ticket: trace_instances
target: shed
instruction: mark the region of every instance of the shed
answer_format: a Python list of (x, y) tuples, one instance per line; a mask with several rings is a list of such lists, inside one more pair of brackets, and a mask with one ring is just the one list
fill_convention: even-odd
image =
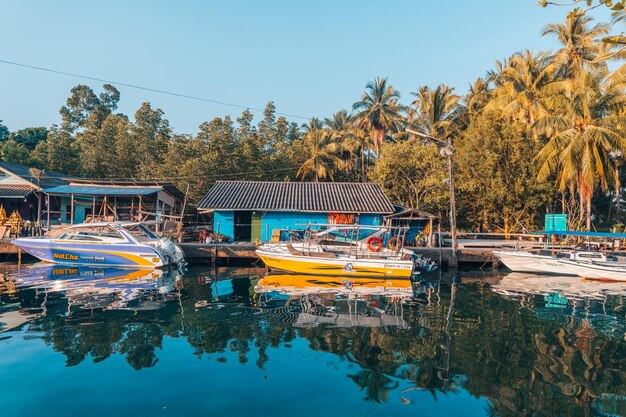
[[(394, 205), (395, 212), (384, 217), (384, 224), (388, 226), (399, 227), (409, 227), (405, 240), (406, 244), (415, 245), (427, 244), (432, 246), (433, 224), (433, 220), (439, 220), (439, 217), (433, 214), (413, 208), (406, 208), (398, 205)], [(425, 239), (418, 241), (417, 237), (423, 232)]]
[(62, 174), (41, 170), (23, 165), (0, 161), (0, 203), (8, 214), (17, 211), (24, 220), (39, 221), (42, 210), (47, 207), (46, 202), (42, 197), (42, 190), (46, 188), (67, 184), (67, 181)]
[(237, 241), (270, 241), (275, 231), (302, 229), (304, 224), (310, 223), (325, 224), (348, 224), (381, 225), (383, 216), (394, 213), (394, 208), (378, 184), (370, 183), (330, 183), (285, 182), (241, 181), (218, 181), (198, 204), (198, 212), (214, 213), (214, 231)]
[(68, 184), (62, 185), (44, 190), (49, 197), (59, 200), (60, 211), (53, 216), (63, 223), (80, 223), (97, 219), (111, 218), (115, 220), (125, 220), (138, 219), (152, 216), (159, 220), (166, 219), (179, 216), (182, 203), (184, 199), (184, 193), (170, 183), (166, 182), (138, 181), (122, 181), (71, 179)]

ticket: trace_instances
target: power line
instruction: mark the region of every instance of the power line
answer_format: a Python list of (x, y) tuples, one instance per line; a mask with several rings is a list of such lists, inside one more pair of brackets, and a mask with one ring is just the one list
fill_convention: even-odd
[[(5, 60), (0, 59), (0, 63), (47, 72), (73, 77), (106, 83), (131, 88), (168, 95), (221, 105), (244, 109), (255, 110), (253, 111), (263, 112), (263, 109), (259, 108), (210, 99), (199, 97), (163, 90), (152, 88), (121, 82), (108, 80), (90, 76), (78, 74), (42, 67)], [(309, 120), (309, 117), (279, 112), (274, 112), (278, 115), (281, 115), (287, 117)]]
[[(261, 174), (266, 173), (299, 170), (299, 167), (291, 166), (293, 167), (280, 168), (264, 170), (246, 171), (230, 173), (222, 173), (215, 175), (196, 175), (184, 176), (158, 177), (153, 177), (141, 179), (130, 178), (130, 180), (135, 180), (139, 182), (145, 181), (147, 182), (152, 181), (156, 182), (161, 181), (167, 181), (179, 179), (184, 179), (207, 178), (207, 179), (238, 176), (252, 174)], [(106, 181), (125, 180), (129, 180), (129, 177), (112, 177), (90, 178), (85, 178), (81, 177), (80, 180)], [(71, 177), (67, 177), (71, 180)]]

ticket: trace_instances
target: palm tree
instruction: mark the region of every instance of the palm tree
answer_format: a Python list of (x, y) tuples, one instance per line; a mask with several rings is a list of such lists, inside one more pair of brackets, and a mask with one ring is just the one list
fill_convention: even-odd
[(327, 130), (323, 129), (314, 129), (307, 132), (303, 138), (305, 146), (309, 153), (309, 158), (303, 163), (296, 176), (304, 180), (309, 174), (313, 174), (315, 182), (328, 177), (333, 181), (335, 170), (343, 166), (343, 161), (337, 155), (341, 149), (337, 141), (334, 140), (331, 133)]
[(605, 61), (596, 59), (607, 53), (611, 46), (600, 41), (601, 37), (607, 34), (609, 30), (609, 26), (605, 24), (597, 24), (589, 29), (592, 18), (586, 15), (576, 14), (568, 16), (566, 20), (565, 24), (548, 24), (544, 30), (543, 35), (554, 35), (562, 46), (552, 57), (552, 61), (560, 67), (560, 73), (566, 78), (573, 78), (585, 68), (590, 66), (599, 68), (606, 67)]
[(442, 84), (432, 90), (425, 86), (420, 87), (417, 92), (411, 94), (417, 98), (412, 102), (412, 106), (416, 109), (414, 119), (410, 123), (429, 135), (443, 140), (447, 140), (458, 134), (466, 122), (466, 116), (465, 108), (461, 104), (459, 95), (454, 94), (454, 89)]
[(310, 122), (302, 124), (302, 129), (305, 134), (311, 131), (319, 130), (324, 128), (324, 122), (318, 118), (317, 117), (313, 117), (308, 121)]
[(498, 73), (492, 75), (497, 86), (492, 98), (485, 108), (489, 110), (496, 109), (502, 109), (504, 113), (522, 121), (530, 128), (538, 118), (548, 114), (547, 103), (550, 96), (549, 91), (550, 86), (554, 85), (556, 64), (551, 64), (547, 53), (541, 53), (534, 55), (530, 50), (513, 55), (508, 61), (508, 65), (500, 69)]
[(626, 141), (621, 133), (623, 124), (618, 112), (625, 107), (626, 97), (621, 89), (607, 82), (605, 77), (606, 71), (594, 71), (582, 70), (577, 77), (569, 82), (560, 95), (563, 99), (563, 110), (557, 114), (544, 116), (536, 122), (535, 128), (541, 133), (551, 132), (549, 141), (538, 154), (537, 158), (541, 163), (538, 178), (543, 181), (556, 172), (558, 185), (562, 191), (572, 182), (576, 183), (581, 201), (581, 210), (586, 205), (586, 229), (591, 230), (591, 199), (597, 186), (607, 189), (608, 180), (614, 175), (611, 166), (611, 152), (626, 149)]
[(355, 120), (360, 127), (369, 131), (369, 134), (373, 141), (376, 153), (379, 153), (380, 146), (388, 137), (390, 133), (399, 130), (404, 121), (403, 114), (406, 108), (398, 103), (400, 95), (393, 87), (387, 84), (387, 78), (377, 78), (372, 82), (368, 82), (364, 93), (360, 101), (353, 104), (353, 109), (358, 112), (355, 116)]
[(492, 91), (488, 81), (483, 78), (479, 78), (469, 85), (469, 90), (464, 99), (465, 105), (470, 116), (480, 113), (484, 107), (488, 104), (491, 99)]

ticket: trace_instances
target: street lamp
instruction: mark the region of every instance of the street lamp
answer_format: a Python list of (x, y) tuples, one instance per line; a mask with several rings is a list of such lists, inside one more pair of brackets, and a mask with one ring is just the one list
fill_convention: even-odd
[(440, 151), (441, 157), (447, 157), (448, 163), (448, 172), (449, 178), (448, 178), (450, 198), (450, 221), (453, 256), (456, 257), (458, 245), (457, 244), (456, 217), (455, 192), (453, 170), (453, 157), (455, 150), (452, 144), (451, 138), (449, 138), (445, 141), (427, 134), (410, 129), (405, 129), (406, 132), (412, 134), (431, 140), (435, 141), (442, 145)]

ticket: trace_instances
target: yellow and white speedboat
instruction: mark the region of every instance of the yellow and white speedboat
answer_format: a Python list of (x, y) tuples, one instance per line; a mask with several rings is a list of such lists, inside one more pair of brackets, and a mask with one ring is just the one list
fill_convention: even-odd
[(269, 243), (263, 244), (256, 252), (268, 268), (293, 273), (331, 276), (360, 277), (393, 277), (410, 278), (415, 268), (415, 253), (402, 247), (403, 233), (392, 234), (389, 228), (373, 226), (336, 226), (324, 231), (310, 234), (303, 241), (293, 242)]

